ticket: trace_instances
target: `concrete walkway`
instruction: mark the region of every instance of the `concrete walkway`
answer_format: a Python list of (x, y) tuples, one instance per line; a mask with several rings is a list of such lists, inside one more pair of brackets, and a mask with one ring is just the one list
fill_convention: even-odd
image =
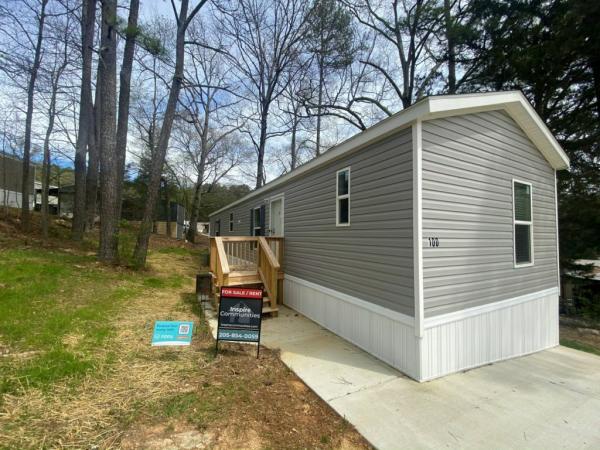
[[(282, 307), (278, 318), (263, 320), (262, 343), (271, 348), (281, 348), (281, 359), (312, 389), (353, 425), (378, 449), (506, 449), (510, 448), (543, 449), (600, 449), (600, 357), (562, 347), (464, 372), (422, 384), (415, 382), (361, 350), (290, 309)], [(209, 310), (207, 314), (214, 335), (216, 325)]]

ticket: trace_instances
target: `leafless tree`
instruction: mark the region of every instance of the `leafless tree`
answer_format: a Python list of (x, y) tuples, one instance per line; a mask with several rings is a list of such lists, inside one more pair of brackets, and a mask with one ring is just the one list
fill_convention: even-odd
[[(369, 30), (377, 40), (377, 47), (362, 55), (361, 63), (375, 72), (379, 77), (381, 85), (391, 92), (391, 101), (400, 100), (402, 107), (407, 108), (417, 99), (426, 94), (432, 82), (439, 73), (442, 62), (435, 60), (432, 56), (432, 40), (441, 22), (437, 0), (392, 0), (388, 1), (368, 0), (341, 0), (351, 12), (359, 24)], [(389, 109), (380, 99), (364, 93), (359, 101), (373, 104), (387, 115), (391, 115), (395, 108)]]
[[(25, 128), (23, 150), (23, 164), (21, 216), (21, 227), (26, 232), (30, 230), (30, 188), (32, 133), (32, 126), (34, 111), (34, 97), (36, 90), (36, 83), (42, 58), (42, 51), (45, 23), (48, 16), (47, 8), (49, 0), (42, 0), (32, 4), (26, 1), (12, 1), (0, 6), (0, 15), (3, 19), (0, 25), (3, 37), (13, 44), (14, 53), (10, 54), (3, 54), (3, 71), (11, 72), (11, 75), (26, 73), (28, 78), (26, 84), (27, 102), (25, 118)], [(25, 44), (18, 42), (21, 38), (25, 40)], [(24, 53), (16, 53), (20, 47)], [(31, 23), (25, 22), (33, 16)]]
[(175, 57), (175, 68), (160, 133), (155, 156), (152, 161), (143, 216), (133, 257), (135, 264), (139, 266), (145, 265), (150, 235), (152, 227), (158, 192), (164, 163), (179, 96), (183, 81), (185, 56), (186, 31), (190, 23), (206, 2), (206, 0), (200, 0), (193, 9), (189, 11), (189, 0), (182, 0), (178, 13), (174, 0), (171, 0), (177, 26)]
[(354, 56), (354, 30), (352, 24), (352, 17), (345, 7), (336, 0), (315, 0), (312, 9), (309, 30), (306, 41), (309, 53), (314, 56), (317, 73), (317, 90), (316, 110), (309, 109), (310, 114), (316, 116), (315, 151), (316, 156), (320, 156), (321, 148), (322, 110), (324, 93), (330, 72), (344, 69), (352, 63)]
[(124, 175), (128, 132), (130, 99), (131, 79), (136, 41), (137, 36), (139, 32), (138, 27), (139, 0), (131, 0), (127, 27), (125, 31), (126, 37), (123, 59), (120, 75), (119, 98), (118, 118), (116, 144), (118, 180), (117, 181), (117, 209), (116, 216), (118, 220), (121, 216), (122, 194), (122, 190)]
[(75, 187), (72, 230), (72, 239), (81, 241), (85, 229), (86, 219), (86, 159), (87, 149), (90, 139), (96, 139), (90, 135), (95, 133), (94, 128), (91, 82), (92, 76), (92, 62), (96, 7), (96, 0), (83, 0), (81, 19), (81, 44), (82, 66), (78, 129), (75, 158)]
[[(311, 76), (310, 69), (310, 61), (305, 61), (300, 70), (292, 70), (285, 74), (291, 78), (286, 83), (286, 88), (284, 92), (277, 102), (280, 113), (276, 115), (280, 122), (279, 127), (285, 129), (290, 137), (289, 150), (283, 151), (283, 147), (278, 150), (275, 148), (275, 159), (283, 168), (283, 172), (287, 172), (294, 169), (307, 158), (302, 157), (307, 152), (310, 139), (303, 137), (303, 133), (308, 128), (312, 128), (312, 116), (303, 114), (303, 110), (306, 103), (307, 91), (311, 91), (310, 80)], [(312, 152), (313, 157), (317, 152)]]
[[(178, 139), (195, 170), (195, 176), (187, 239), (193, 243), (196, 238), (198, 217), (203, 187), (210, 167), (215, 167), (215, 171), (226, 173), (231, 169), (231, 165), (224, 167), (217, 167), (227, 155), (220, 154), (219, 150), (223, 148), (219, 143), (238, 131), (243, 123), (237, 117), (237, 110), (233, 114), (231, 109), (239, 106), (242, 100), (234, 94), (227, 75), (226, 58), (219, 52), (200, 45), (189, 45), (184, 90), (180, 100), (183, 110), (179, 118), (180, 125), (177, 130), (183, 139)], [(206, 24), (195, 21), (189, 29), (189, 40), (196, 42), (209, 42), (208, 36), (211, 32)], [(210, 45), (214, 48), (222, 47), (215, 36), (216, 42)]]
[[(57, 108), (58, 98), (61, 88), (62, 79), (68, 66), (72, 62), (70, 58), (70, 41), (69, 36), (73, 31), (71, 25), (70, 15), (65, 13), (64, 18), (49, 31), (54, 31), (55, 35), (50, 37), (50, 47), (47, 51), (51, 54), (47, 59), (52, 58), (52, 62), (51, 67), (45, 67), (49, 84), (49, 96), (47, 113), (48, 119), (43, 145), (42, 182), (41, 205), (41, 222), (42, 234), (45, 239), (48, 237), (48, 232), (50, 219), (49, 214), (49, 188), (51, 176), (51, 139), (54, 129), (55, 120), (58, 113)], [(65, 6), (68, 8), (68, 2)]]
[(303, 37), (306, 35), (309, 6), (305, 0), (273, 0), (269, 1), (251, 0), (240, 0), (232, 9), (223, 4), (218, 4), (219, 14), (217, 20), (221, 21), (223, 32), (227, 39), (227, 50), (223, 49), (224, 54), (228, 55), (230, 63), (238, 72), (240, 86), (252, 102), (257, 115), (252, 117), (258, 131), (258, 138), (252, 131), (248, 133), (255, 147), (257, 155), (256, 188), (261, 187), (265, 181), (265, 170), (264, 163), (267, 140), (269, 139), (269, 116), (272, 104), (282, 95), (286, 88), (286, 79), (281, 75), (297, 61)]
[(100, 218), (101, 222), (98, 256), (101, 261), (110, 262), (115, 262), (118, 257), (118, 221), (116, 215), (117, 207), (118, 157), (116, 153), (116, 129), (117, 107), (116, 103), (117, 37), (116, 28), (117, 0), (102, 0), (102, 25), (99, 62), (103, 67), (101, 81), (99, 86), (100, 96), (101, 122), (99, 140), (101, 168), (100, 172), (101, 192)]

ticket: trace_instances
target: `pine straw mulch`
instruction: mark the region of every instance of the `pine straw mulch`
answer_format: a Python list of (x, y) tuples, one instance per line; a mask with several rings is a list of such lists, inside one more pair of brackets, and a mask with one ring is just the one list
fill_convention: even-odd
[[(24, 386), (22, 395), (5, 396), (0, 409), (0, 448), (154, 449), (203, 448), (369, 448), (368, 443), (349, 425), (312, 392), (280, 361), (277, 352), (262, 348), (259, 361), (254, 358), (254, 347), (229, 344), (215, 357), (213, 340), (194, 302), (192, 275), (195, 271), (191, 257), (153, 253), (149, 259), (152, 270), (158, 274), (177, 273), (186, 276), (184, 284), (176, 288), (148, 290), (128, 303), (114, 318), (115, 334), (108, 345), (100, 350), (106, 353), (105, 363), (75, 386), (60, 382), (45, 391)], [(197, 326), (192, 346), (184, 348), (151, 348), (149, 344), (154, 320), (194, 320)]]

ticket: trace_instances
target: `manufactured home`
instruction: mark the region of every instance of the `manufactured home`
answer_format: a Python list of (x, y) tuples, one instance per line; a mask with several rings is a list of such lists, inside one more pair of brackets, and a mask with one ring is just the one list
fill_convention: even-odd
[(211, 268), (216, 286), (261, 283), (265, 289), (271, 311), (281, 302), (417, 380), (425, 380), (556, 346), (559, 341), (558, 314), (559, 285), (556, 171), (569, 168), (569, 158), (521, 92), (503, 92), (428, 97), (334, 147), (321, 156), (210, 215), (211, 247)]
[[(14, 208), (21, 208), (23, 199), (22, 189), (23, 175), (23, 160), (4, 154), (0, 156), (0, 206), (6, 206)], [(34, 193), (35, 165), (31, 164), (30, 173), (28, 182), (29, 186), (29, 199), (30, 207), (33, 208), (35, 204), (35, 200)]]

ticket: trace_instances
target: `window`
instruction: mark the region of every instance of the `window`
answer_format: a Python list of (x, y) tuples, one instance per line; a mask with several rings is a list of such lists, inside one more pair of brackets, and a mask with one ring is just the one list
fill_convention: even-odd
[(350, 226), (350, 167), (337, 171), (336, 176), (336, 226)]
[(215, 222), (215, 236), (220, 236), (220, 233), (221, 223), (220, 219)]
[(262, 208), (258, 207), (253, 209), (253, 221), (252, 219), (253, 227), (253, 236), (261, 236), (262, 234), (262, 226), (261, 209)]
[(513, 180), (513, 198), (514, 238), (514, 261), (515, 267), (527, 266), (533, 264), (533, 239), (532, 216), (532, 184)]
[(230, 213), (229, 218), (229, 232), (233, 232), (234, 230), (234, 217), (233, 213)]

